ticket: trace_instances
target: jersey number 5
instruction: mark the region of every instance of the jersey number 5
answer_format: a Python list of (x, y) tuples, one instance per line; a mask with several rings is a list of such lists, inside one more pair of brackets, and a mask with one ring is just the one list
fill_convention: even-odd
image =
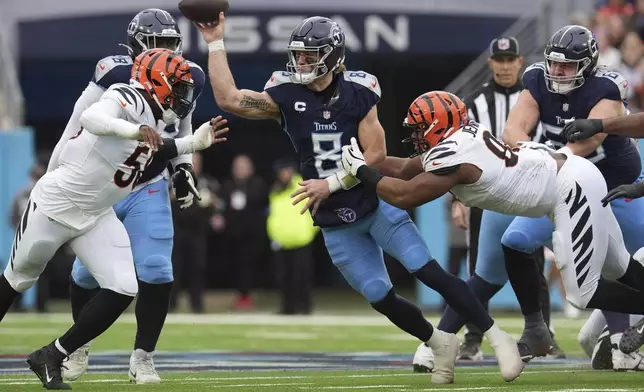
[(513, 152), (511, 148), (497, 139), (488, 131), (484, 131), (483, 135), (483, 139), (485, 143), (487, 148), (495, 155), (499, 158), (505, 161), (506, 167), (511, 167), (515, 166), (518, 162), (518, 155)]
[(122, 164), (132, 169), (129, 175), (119, 168), (114, 175), (114, 183), (120, 188), (124, 188), (130, 186), (134, 187), (139, 179), (142, 175), (142, 172), (152, 161), (149, 156), (149, 147), (144, 145), (139, 145), (134, 151)]

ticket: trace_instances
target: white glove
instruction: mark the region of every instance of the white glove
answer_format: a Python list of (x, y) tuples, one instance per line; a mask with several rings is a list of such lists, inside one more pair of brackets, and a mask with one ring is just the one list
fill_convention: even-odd
[(342, 165), (345, 171), (349, 173), (355, 177), (357, 172), (360, 167), (366, 164), (365, 159), (358, 145), (356, 138), (351, 138), (351, 146), (342, 146)]
[(193, 135), (186, 136), (181, 138), (175, 139), (176, 146), (178, 155), (188, 154), (203, 150), (211, 146), (214, 142), (213, 131), (210, 121), (208, 121), (195, 130)]

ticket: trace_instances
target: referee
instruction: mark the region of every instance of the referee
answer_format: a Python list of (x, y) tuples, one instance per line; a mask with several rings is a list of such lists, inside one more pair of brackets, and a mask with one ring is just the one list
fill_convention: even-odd
[[(520, 54), (518, 40), (514, 37), (499, 37), (490, 42), (488, 64), (493, 76), (492, 80), (484, 84), (465, 100), (468, 110), (470, 119), (480, 123), (491, 131), (495, 137), (501, 140), (505, 124), (509, 111), (516, 103), (523, 88), (520, 76), (524, 60)], [(467, 230), (467, 234), (469, 246), (468, 255), (468, 268), (470, 276), (474, 275), (478, 251), (478, 243), (482, 214), (482, 210), (477, 208), (471, 208), (469, 212), (469, 225), (467, 220), (468, 214), (468, 208), (455, 198), (452, 207), (452, 216), (453, 224)], [(483, 335), (475, 326), (468, 324), (464, 342), (459, 351), (459, 359), (481, 360), (481, 354), (480, 347)], [(542, 273), (543, 278), (541, 295), (544, 311), (549, 312), (550, 308), (548, 285)], [(535, 254), (542, 271), (544, 262), (543, 251), (539, 251)], [(538, 142), (541, 137), (541, 126), (538, 126), (533, 133), (533, 140)], [(487, 308), (489, 303), (482, 304)]]

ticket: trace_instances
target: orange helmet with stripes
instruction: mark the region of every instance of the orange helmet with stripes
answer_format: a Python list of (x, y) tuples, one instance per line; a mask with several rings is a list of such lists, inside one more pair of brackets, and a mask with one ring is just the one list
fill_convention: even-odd
[(183, 57), (168, 49), (158, 48), (144, 51), (136, 57), (131, 73), (131, 78), (143, 87), (159, 106), (163, 114), (163, 121), (167, 124), (173, 124), (188, 116), (193, 107), (194, 99), (194, 83), (190, 71), (190, 66)]
[(407, 116), (403, 122), (403, 126), (412, 128), (410, 137), (404, 140), (404, 142), (411, 142), (414, 146), (416, 152), (414, 155), (420, 154), (430, 149), (442, 141), (467, 124), (469, 120), (466, 107), (460, 98), (451, 93), (443, 91), (433, 91), (421, 95), (413, 101), (409, 108)]

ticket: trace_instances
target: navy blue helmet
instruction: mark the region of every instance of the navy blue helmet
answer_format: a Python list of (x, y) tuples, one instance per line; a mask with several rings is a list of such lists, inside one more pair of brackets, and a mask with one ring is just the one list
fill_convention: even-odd
[(145, 50), (157, 48), (169, 49), (181, 55), (182, 36), (178, 26), (174, 19), (167, 11), (153, 8), (143, 10), (134, 16), (127, 29), (127, 45), (122, 45), (127, 48), (129, 54), (133, 59)]
[(291, 35), (288, 47), (289, 62), (287, 64), (287, 69), (291, 74), (292, 82), (300, 84), (308, 84), (325, 75), (338, 69), (344, 63), (345, 55), (345, 37), (344, 33), (337, 23), (328, 18), (316, 16), (304, 20), (296, 27)]
[(558, 30), (550, 39), (544, 51), (546, 66), (545, 78), (548, 89), (553, 93), (564, 94), (583, 85), (587, 77), (594, 73), (597, 68), (599, 53), (598, 43), (591, 31), (583, 26), (575, 25), (568, 25)]

